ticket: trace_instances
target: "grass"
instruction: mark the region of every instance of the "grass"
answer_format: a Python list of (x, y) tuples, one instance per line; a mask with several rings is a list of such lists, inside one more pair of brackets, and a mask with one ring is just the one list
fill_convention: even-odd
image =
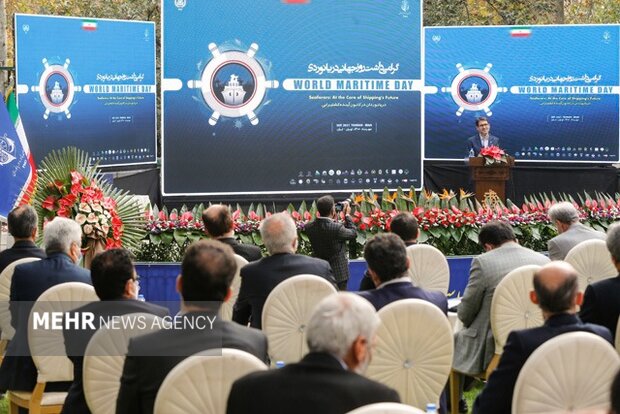
[(7, 398), (4, 395), (0, 400), (0, 414), (8, 414), (9, 410), (9, 406)]
[[(480, 381), (476, 380), (475, 384), (474, 385), (469, 391), (465, 391), (464, 393), (464, 397), (467, 402), (469, 409), (469, 413), (473, 412), (472, 411), (473, 405), (475, 400), (477, 396), (482, 390), (484, 386), (484, 383)], [(2, 414), (1, 410), (0, 414)]]

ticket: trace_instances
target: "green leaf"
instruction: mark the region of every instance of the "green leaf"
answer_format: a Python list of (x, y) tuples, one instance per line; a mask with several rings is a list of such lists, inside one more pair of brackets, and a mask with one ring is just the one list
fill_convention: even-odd
[(178, 229), (175, 229), (173, 233), (174, 238), (176, 242), (179, 246), (183, 246), (183, 245), (187, 239), (187, 231)]
[(539, 228), (535, 226), (532, 226), (531, 229), (532, 234), (532, 238), (535, 240), (541, 240), (541, 236)]
[(364, 245), (366, 241), (367, 237), (366, 233), (361, 231), (358, 231), (356, 238), (356, 242), (361, 245)]
[(425, 231), (421, 229), (419, 231), (418, 242), (421, 243), (425, 243), (429, 238), (428, 233)]
[(150, 233), (149, 236), (149, 241), (155, 245), (159, 245), (162, 241), (162, 237), (161, 239), (160, 235)]
[(479, 243), (478, 233), (477, 229), (476, 229), (471, 228), (466, 231), (466, 237), (473, 242), (477, 244)]
[(170, 245), (174, 239), (172, 232), (166, 232), (168, 231), (160, 233), (160, 234), (162, 242), (166, 245)]
[(262, 246), (263, 244), (262, 238), (259, 232), (253, 232), (252, 235), (253, 242), (258, 246)]

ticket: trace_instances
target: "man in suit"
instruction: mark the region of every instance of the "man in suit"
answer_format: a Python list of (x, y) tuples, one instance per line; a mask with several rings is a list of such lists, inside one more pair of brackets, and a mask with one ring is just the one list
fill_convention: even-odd
[(116, 410), (117, 414), (126, 413), (131, 414), (152, 413), (157, 393), (167, 374), (180, 362), (189, 356), (202, 351), (217, 348), (234, 348), (251, 353), (261, 360), (267, 362), (267, 339), (263, 333), (257, 330), (240, 326), (232, 322), (220, 320), (217, 315), (221, 303), (229, 299), (231, 294), (230, 285), (237, 268), (232, 248), (220, 242), (211, 240), (202, 240), (192, 244), (187, 250), (182, 261), (181, 272), (177, 279), (177, 289), (182, 298), (181, 307), (182, 315), (176, 317), (170, 327), (153, 333), (131, 339), (123, 370)]
[(575, 207), (571, 202), (561, 202), (555, 204), (549, 208), (548, 213), (550, 221), (554, 224), (558, 231), (558, 235), (547, 242), (550, 260), (564, 260), (569, 251), (578, 244), (586, 240), (594, 239), (605, 240), (605, 234), (587, 227), (579, 222), (579, 213)]
[(296, 226), (291, 217), (286, 213), (277, 213), (263, 220), (260, 227), (260, 235), (270, 255), (258, 261), (250, 263), (242, 268), (240, 273), (241, 283), (238, 297), (233, 310), (233, 321), (246, 326), (249, 322), (251, 327), (261, 329), (261, 320), (264, 303), (271, 291), (281, 282), (293, 276), (301, 274), (311, 274), (323, 277), (331, 283), (335, 284), (331, 268), (328, 262), (324, 260), (296, 254), (298, 242)]
[[(419, 235), (419, 229), (417, 220), (413, 214), (408, 212), (401, 212), (392, 218), (389, 223), (390, 232), (395, 234), (402, 239), (406, 246), (408, 247), (417, 243), (417, 239)], [(375, 289), (375, 285), (370, 276), (368, 271), (366, 271), (360, 283), (359, 291), (365, 291)]]
[(367, 242), (364, 249), (364, 257), (368, 264), (368, 271), (377, 289), (358, 293), (373, 305), (377, 311), (386, 305), (396, 300), (412, 298), (425, 300), (434, 304), (445, 314), (447, 314), (447, 299), (441, 292), (429, 291), (413, 286), (408, 270), (410, 262), (406, 252), (405, 243), (395, 234), (378, 234)]
[(534, 291), (530, 293), (530, 299), (541, 308), (545, 322), (542, 327), (513, 331), (509, 335), (498, 366), (491, 375), (485, 387), (475, 402), (473, 412), (482, 414), (487, 413), (510, 413), (514, 387), (519, 373), (523, 365), (531, 354), (542, 344), (552, 338), (567, 332), (582, 331), (593, 333), (602, 337), (611, 343), (611, 334), (607, 328), (592, 324), (583, 323), (576, 315), (576, 307), (581, 303), (583, 296), (578, 290), (578, 277), (576, 271), (567, 262), (555, 261), (544, 266), (534, 276)]
[[(29, 351), (27, 336), (29, 314), (34, 302), (44, 292), (55, 285), (67, 282), (79, 282), (91, 284), (90, 271), (77, 266), (81, 259), (81, 250), (82, 232), (81, 228), (75, 221), (61, 217), (56, 217), (46, 225), (44, 232), (44, 242), (47, 258), (34, 262), (22, 264), (16, 267), (12, 280), (10, 292), (10, 301), (11, 323), (16, 331), (13, 340), (9, 343), (5, 357), (0, 368), (0, 391), (12, 390), (19, 391), (32, 391), (36, 385), (37, 371)], [(46, 391), (66, 391), (70, 383), (52, 383), (46, 385)]]
[[(486, 252), (472, 260), (469, 279), (461, 302), (458, 306), (458, 316), (463, 324), (463, 328), (455, 334), (455, 350), (453, 366), (455, 370), (465, 374), (474, 375), (484, 372), (488, 366), (495, 352), (494, 340), (490, 324), (490, 310), (492, 298), (496, 287), (506, 274), (519, 267), (526, 265), (543, 265), (549, 262), (548, 258), (541, 254), (520, 246), (517, 242), (511, 226), (507, 223), (499, 221), (490, 221), (482, 227), (479, 234), (479, 242)], [(462, 402), (459, 408), (466, 408)]]
[[(607, 327), (611, 332), (615, 341), (616, 336), (616, 329), (620, 312), (620, 276), (606, 279), (588, 285), (585, 291), (583, 303), (579, 315), (584, 322), (592, 323)], [(606, 244), (611, 256), (612, 261), (617, 270), (620, 272), (620, 223), (614, 223), (608, 228)]]
[[(138, 277), (131, 259), (130, 252), (124, 249), (110, 249), (96, 256), (93, 260), (91, 266), (91, 278), (96, 293), (100, 301), (90, 303), (71, 311), (77, 316), (90, 313), (94, 318), (94, 325), (98, 328), (101, 320), (109, 321), (115, 316), (136, 313), (149, 313), (161, 317), (169, 315), (168, 309), (160, 306), (137, 300), (139, 289)], [(97, 330), (85, 329), (64, 329), (64, 335), (66, 352), (74, 367), (74, 378), (69, 390), (62, 409), (63, 414), (79, 414), (90, 413), (85, 398), (82, 378), (83, 358), (88, 343)]]
[(227, 414), (291, 414), (342, 414), (364, 405), (381, 402), (400, 402), (397, 391), (362, 376), (370, 362), (376, 331), (380, 321), (373, 308), (367, 301), (354, 294), (344, 292), (331, 295), (321, 301), (315, 309), (308, 323), (307, 332), (307, 341), (309, 352), (301, 361), (276, 370), (256, 372), (241, 378), (234, 383), (228, 398)]
[(219, 241), (232, 247), (234, 253), (244, 258), (249, 262), (259, 260), (262, 256), (260, 248), (257, 246), (247, 244), (243, 244), (237, 241), (234, 236), (234, 229), (232, 217), (229, 208), (223, 205), (213, 205), (202, 212), (202, 217), (206, 233), (211, 237)]
[(467, 140), (467, 151), (469, 155), (473, 152), (474, 157), (475, 156), (479, 155), (482, 148), (493, 146), (499, 146), (499, 138), (490, 134), (490, 124), (486, 117), (478, 117), (475, 122), (476, 128), (478, 133)]
[(37, 215), (35, 209), (29, 205), (23, 205), (13, 209), (7, 216), (8, 230), (14, 239), (14, 243), (12, 247), (0, 252), (0, 273), (11, 263), (17, 260), (30, 257), (41, 258), (45, 258), (45, 252), (36, 246), (34, 242), (37, 232)]
[(317, 200), (317, 215), (316, 219), (305, 226), (305, 231), (311, 243), (312, 249), (315, 257), (328, 261), (333, 271), (339, 290), (346, 290), (347, 284), (349, 278), (348, 257), (348, 249), (347, 240), (351, 240), (357, 238), (357, 231), (350, 215), (351, 208), (348, 201), (342, 202), (342, 211), (344, 215), (344, 224), (337, 221), (338, 217), (335, 207), (334, 198), (328, 195), (322, 197)]

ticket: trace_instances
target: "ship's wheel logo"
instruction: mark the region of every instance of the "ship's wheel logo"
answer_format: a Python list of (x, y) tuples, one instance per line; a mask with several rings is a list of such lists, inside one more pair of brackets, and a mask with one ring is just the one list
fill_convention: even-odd
[(69, 108), (73, 102), (75, 96), (75, 92), (81, 92), (81, 87), (75, 85), (74, 79), (68, 68), (70, 64), (70, 60), (66, 59), (64, 64), (50, 64), (45, 57), (42, 61), (45, 69), (41, 75), (38, 86), (31, 86), (32, 92), (38, 92), (45, 110), (43, 115), (44, 119), (48, 119), (50, 113), (64, 113), (67, 118), (71, 118), (71, 114)]
[(6, 133), (2, 136), (0, 136), (0, 165), (6, 165), (16, 159), (14, 155), (15, 151), (15, 145), (14, 141), (9, 138)]
[(449, 88), (443, 87), (441, 92), (450, 92), (453, 100), (459, 107), (455, 115), (461, 116), (464, 111), (476, 111), (483, 110), (488, 117), (492, 115), (490, 107), (495, 101), (499, 92), (506, 92), (508, 88), (502, 88), (498, 87), (497, 82), (490, 72), (493, 65), (489, 62), (484, 69), (471, 68), (473, 69), (464, 69), (460, 62), (456, 66), (459, 72), (452, 82)]
[(212, 58), (203, 69), (200, 80), (188, 80), (188, 88), (199, 89), (205, 102), (213, 111), (209, 119), (209, 125), (215, 125), (221, 116), (235, 118), (247, 116), (252, 125), (257, 125), (259, 121), (254, 111), (260, 106), (265, 96), (267, 88), (277, 88), (279, 85), (278, 81), (268, 81), (261, 65), (255, 57), (258, 47), (256, 43), (251, 44), (250, 48), (246, 52), (235, 50), (221, 52), (215, 43), (210, 43), (209, 48)]

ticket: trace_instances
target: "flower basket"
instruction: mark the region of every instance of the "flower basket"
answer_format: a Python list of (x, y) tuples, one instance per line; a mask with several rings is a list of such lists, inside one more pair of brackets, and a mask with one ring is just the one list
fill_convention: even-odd
[(484, 165), (488, 165), (507, 164), (508, 162), (507, 157), (505, 151), (497, 146), (489, 146), (481, 149), (480, 154), (477, 156), (484, 160)]

